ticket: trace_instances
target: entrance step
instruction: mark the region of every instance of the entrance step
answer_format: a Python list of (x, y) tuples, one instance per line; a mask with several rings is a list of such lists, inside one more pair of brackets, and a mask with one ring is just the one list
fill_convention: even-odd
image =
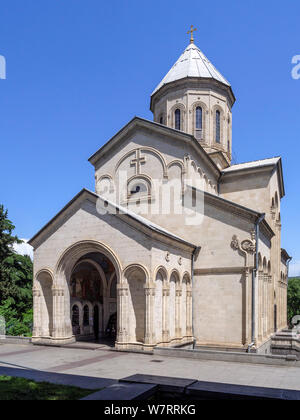
[(105, 342), (101, 343), (102, 342), (88, 342), (78, 341), (74, 343), (61, 346), (62, 347), (66, 348), (70, 348), (86, 350), (111, 350), (114, 348), (111, 342), (109, 342), (109, 344)]

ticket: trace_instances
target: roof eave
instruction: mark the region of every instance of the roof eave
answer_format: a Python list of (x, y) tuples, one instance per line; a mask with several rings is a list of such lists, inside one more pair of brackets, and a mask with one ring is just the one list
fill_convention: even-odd
[(180, 79), (179, 79), (163, 84), (159, 89), (154, 91), (151, 95), (150, 104), (150, 109), (153, 113), (154, 111), (154, 99), (155, 101), (157, 95), (160, 94), (167, 88), (178, 83), (190, 80), (208, 81), (212, 82), (212, 81), (216, 83), (221, 85), (225, 90), (228, 90), (231, 97), (231, 107), (233, 106), (236, 101), (236, 98), (233, 92), (231, 85), (229, 83), (228, 85), (216, 79), (210, 78), (189, 77), (185, 77)]
[[(185, 247), (193, 250), (197, 248), (197, 246), (187, 241), (182, 238), (178, 237), (158, 226), (154, 225), (149, 221), (149, 226), (138, 217), (137, 214), (135, 218), (133, 213), (127, 212), (122, 208), (116, 204), (109, 202), (109, 205), (113, 207), (117, 210), (115, 214), (119, 217), (123, 217), (132, 221), (136, 224), (142, 227), (149, 232), (153, 232), (157, 238), (166, 237), (172, 241), (180, 244)], [(107, 201), (105, 198), (100, 196), (94, 192), (87, 189), (83, 188), (80, 192), (59, 211), (53, 218), (32, 237), (28, 242), (35, 249), (36, 242), (41, 234), (49, 227), (73, 204), (83, 195), (91, 196), (95, 199), (99, 199), (106, 203)]]
[(257, 172), (258, 170), (261, 172), (274, 168), (278, 168), (279, 182), (280, 196), (282, 199), (285, 195), (285, 190), (283, 176), (282, 164), (282, 160), (281, 157), (278, 157), (278, 161), (275, 163), (268, 163), (268, 164), (249, 167), (240, 168), (235, 170), (226, 171), (226, 170), (221, 171), (222, 173), (222, 178), (226, 177), (227, 176), (233, 176), (239, 174), (243, 172), (245, 173), (255, 171)]
[(217, 177), (221, 176), (220, 175), (220, 170), (193, 135), (162, 125), (158, 123), (141, 118), (136, 116), (127, 124), (114, 136), (92, 155), (88, 160), (91, 164), (95, 166), (97, 162), (105, 153), (109, 151), (109, 147), (120, 140), (127, 133), (131, 130), (138, 126), (143, 127), (149, 127), (154, 128), (164, 134), (168, 132), (181, 138), (185, 138), (186, 140), (190, 141), (202, 156), (213, 169)]

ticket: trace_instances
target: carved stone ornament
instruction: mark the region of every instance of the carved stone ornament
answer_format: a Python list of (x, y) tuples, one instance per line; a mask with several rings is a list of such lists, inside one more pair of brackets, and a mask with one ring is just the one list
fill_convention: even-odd
[[(231, 246), (233, 249), (243, 251), (247, 253), (252, 254), (256, 251), (256, 243), (255, 239), (246, 239), (240, 242), (236, 235), (235, 235), (232, 237)], [(251, 234), (252, 238), (254, 237)]]
[(256, 248), (256, 246), (255, 241), (247, 240), (245, 240), (241, 242), (241, 248), (245, 251), (249, 253), (254, 253)]
[(182, 265), (182, 257), (179, 257), (178, 262), (179, 265)]
[(239, 241), (236, 235), (235, 234), (232, 238), (231, 246), (232, 248), (237, 250), (238, 248), (239, 250)]
[(167, 251), (166, 256), (165, 258), (168, 263), (170, 260), (170, 253), (168, 252)]

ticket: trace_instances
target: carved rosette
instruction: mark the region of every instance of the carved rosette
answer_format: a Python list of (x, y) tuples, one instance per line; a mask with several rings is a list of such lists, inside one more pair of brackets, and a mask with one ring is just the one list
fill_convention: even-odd
[(256, 250), (256, 242), (251, 233), (251, 235), (252, 239), (246, 239), (240, 242), (236, 235), (232, 236), (231, 247), (236, 250), (239, 250), (246, 253), (253, 254)]

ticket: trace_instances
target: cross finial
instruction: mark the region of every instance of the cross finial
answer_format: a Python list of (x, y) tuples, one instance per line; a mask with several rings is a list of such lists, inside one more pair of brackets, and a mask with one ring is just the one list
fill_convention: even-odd
[(193, 27), (195, 26), (191, 25), (191, 27), (190, 31), (187, 32), (187, 34), (191, 34), (190, 43), (194, 43), (194, 33), (193, 35), (194, 31), (195, 31), (198, 29)]

